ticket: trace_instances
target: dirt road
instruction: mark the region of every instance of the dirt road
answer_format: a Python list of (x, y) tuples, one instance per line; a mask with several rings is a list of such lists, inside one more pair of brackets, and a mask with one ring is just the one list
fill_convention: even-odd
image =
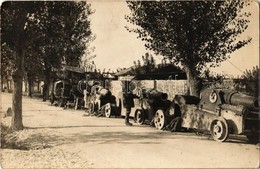
[[(192, 133), (173, 133), (165, 131), (159, 131), (148, 126), (140, 126), (135, 124), (131, 127), (124, 126), (123, 118), (111, 118), (83, 116), (84, 111), (68, 109), (64, 110), (58, 107), (52, 106), (47, 102), (43, 102), (40, 100), (24, 97), (23, 102), (23, 123), (26, 129), (20, 132), (19, 136), (32, 144), (36, 144), (46, 145), (39, 149), (25, 150), (1, 149), (1, 162), (2, 168), (258, 168), (259, 164), (259, 145), (247, 144), (245, 140), (230, 139), (223, 143), (219, 143), (205, 136), (199, 136)], [(2, 93), (2, 110), (7, 110), (11, 105), (11, 94)], [(10, 125), (11, 117), (8, 117), (0, 119), (6, 124)]]

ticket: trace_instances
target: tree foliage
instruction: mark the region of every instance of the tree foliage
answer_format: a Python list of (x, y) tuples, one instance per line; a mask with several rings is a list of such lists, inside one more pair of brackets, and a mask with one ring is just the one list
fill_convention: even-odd
[(252, 38), (242, 39), (238, 37), (247, 29), (250, 13), (242, 11), (247, 1), (232, 0), (230, 1), (164, 1), (160, 2), (152, 1), (128, 1), (128, 6), (132, 13), (126, 17), (127, 21), (135, 25), (135, 28), (126, 28), (131, 32), (137, 33), (139, 38), (146, 42), (145, 46), (156, 53), (162, 55), (172, 61), (172, 64), (181, 65), (185, 71), (190, 85), (190, 92), (194, 95), (198, 95), (198, 91), (196, 91), (198, 80), (196, 77), (209, 63), (211, 67), (218, 66), (223, 61), (229, 58), (229, 54), (248, 44)]
[(142, 56), (142, 59), (143, 65), (141, 65), (141, 61), (139, 60), (132, 62), (134, 63), (134, 67), (132, 67), (132, 74), (147, 74), (151, 72), (155, 69), (155, 61), (153, 56), (148, 53), (144, 53), (146, 54)]
[(135, 79), (141, 80), (154, 79), (158, 79), (156, 80), (162, 79), (166, 80), (179, 79), (186, 79), (186, 74), (177, 66), (167, 62), (165, 59), (162, 59), (161, 63), (160, 64), (156, 64), (154, 58), (151, 54), (147, 53), (144, 53), (146, 54), (142, 56), (142, 60), (141, 61), (139, 60), (133, 62), (134, 64), (134, 66), (132, 66), (130, 71), (124, 73), (126, 74), (130, 74), (135, 75)]
[(79, 67), (81, 59), (84, 53), (87, 49), (87, 44), (93, 40), (93, 36), (90, 27), (89, 15), (92, 14), (90, 7), (86, 2), (65, 1), (59, 2), (50, 1), (44, 2), (44, 6), (43, 13), (39, 17), (40, 21), (37, 28), (42, 34), (38, 38), (40, 53), (42, 57), (42, 61), (44, 76), (44, 98), (48, 99), (48, 87), (50, 82), (53, 78), (52, 75), (54, 70), (60, 70), (62, 64)]
[(259, 66), (255, 66), (250, 70), (246, 70), (244, 73), (241, 78), (241, 84), (245, 86), (245, 90), (247, 91), (244, 91), (251, 95), (257, 97), (259, 97), (259, 83), (260, 71)]
[[(15, 54), (6, 44), (2, 45), (1, 50), (1, 73), (2, 85), (1, 87), (5, 86), (2, 84), (7, 83), (7, 86), (4, 87), (7, 87), (7, 91), (9, 92), (11, 91), (10, 88), (9, 84), (7, 82), (12, 73), (14, 65), (13, 66), (14, 62)], [(3, 62), (4, 61), (6, 62)]]

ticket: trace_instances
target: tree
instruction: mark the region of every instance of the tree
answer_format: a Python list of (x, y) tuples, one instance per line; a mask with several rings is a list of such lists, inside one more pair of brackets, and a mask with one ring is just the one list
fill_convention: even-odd
[(29, 37), (33, 30), (29, 30), (27, 26), (28, 26), (31, 17), (33, 13), (36, 13), (40, 11), (35, 2), (17, 2), (7, 1), (2, 4), (1, 12), (2, 28), (1, 26), (2, 32), (1, 37), (2, 41), (1, 42), (1, 47), (6, 46), (6, 49), (8, 49), (14, 53), (13, 58), (8, 58), (12, 60), (12, 76), (14, 84), (13, 98), (12, 111), (13, 109), (12, 122), (12, 129), (17, 130), (23, 129), (22, 116), (22, 85), (24, 74), (24, 69), (25, 49), (31, 42), (32, 37)]
[(245, 1), (233, 0), (230, 1), (164, 1), (160, 2), (152, 1), (127, 1), (128, 6), (131, 11), (130, 15), (126, 17), (127, 21), (137, 26), (134, 28), (127, 27), (128, 31), (137, 33), (139, 38), (146, 42), (145, 46), (156, 53), (168, 58), (173, 64), (180, 65), (186, 73), (189, 84), (190, 94), (193, 95), (198, 96), (199, 91), (198, 90), (199, 81), (197, 77), (209, 63), (211, 67), (218, 66), (223, 61), (229, 58), (229, 54), (251, 42), (251, 38), (245, 39), (239, 38), (239, 35), (243, 33), (247, 28), (248, 20), (250, 13), (241, 11), (247, 5)]
[(156, 66), (155, 61), (153, 56), (146, 52), (144, 56), (143, 54), (142, 57), (143, 65), (141, 65), (141, 61), (140, 60), (132, 62), (134, 63), (134, 66), (131, 67), (131, 71), (128, 73), (132, 74), (136, 74), (139, 78), (139, 76), (142, 76), (143, 79), (145, 74), (146, 77), (147, 75), (147, 74), (153, 71), (154, 71)]
[(53, 72), (53, 70), (60, 70), (62, 63), (67, 65), (79, 67), (81, 59), (87, 49), (87, 44), (93, 40), (93, 36), (90, 27), (89, 15), (93, 13), (90, 8), (90, 5), (86, 4), (86, 2), (76, 2), (70, 1), (56, 2), (44, 2), (44, 9), (40, 17), (40, 23), (38, 29), (43, 33), (39, 40), (42, 43), (39, 43), (39, 48), (41, 52), (42, 57), (42, 61), (45, 80), (44, 81), (44, 98), (48, 99), (49, 89), (48, 91), (49, 84), (51, 80), (51, 75)]
[[(56, 69), (60, 69), (62, 63), (69, 64), (80, 64), (78, 63), (86, 48), (84, 43), (88, 43), (91, 35), (90, 24), (88, 16), (91, 12), (90, 7), (86, 2), (79, 2), (67, 1), (59, 2), (31, 1), (23, 2), (7, 1), (2, 4), (1, 13), (1, 19), (2, 23), (1, 32), (1, 50), (5, 55), (7, 57), (2, 58), (2, 63), (7, 64), (6, 68), (11, 67), (14, 84), (13, 99), (12, 110), (13, 108), (12, 127), (15, 130), (23, 129), (22, 116), (22, 84), (25, 73), (26, 72), (31, 78), (44, 72), (46, 85), (47, 86), (50, 81), (51, 72)], [(12, 56), (11, 53), (13, 53), (14, 57), (9, 57), (8, 55)], [(49, 94), (46, 91), (46, 96)]]

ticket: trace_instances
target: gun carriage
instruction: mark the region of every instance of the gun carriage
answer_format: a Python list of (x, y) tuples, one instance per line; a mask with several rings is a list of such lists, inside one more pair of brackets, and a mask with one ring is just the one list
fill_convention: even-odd
[(61, 72), (57, 72), (59, 77), (59, 80), (55, 82), (54, 83), (52, 91), (50, 95), (50, 101), (52, 105), (54, 102), (58, 102), (58, 106), (63, 107), (70, 103), (73, 103), (76, 108), (78, 107), (78, 100), (83, 97), (82, 88), (79, 87), (79, 82), (86, 78), (85, 70), (77, 67), (67, 66), (63, 66), (63, 68)]
[(58, 74), (59, 80), (55, 82), (54, 83), (51, 94), (50, 95), (50, 101), (53, 105), (56, 101), (59, 107), (73, 107), (76, 109), (85, 107), (84, 106), (84, 92), (85, 90), (89, 90), (91, 86), (86, 83), (89, 81), (93, 79), (97, 79), (101, 76), (100, 75), (94, 72), (85, 72), (85, 70), (81, 68), (69, 66), (63, 66), (63, 70), (61, 72), (57, 72)]
[(172, 117), (167, 110), (170, 107), (171, 101), (167, 99), (168, 97), (167, 93), (160, 92), (155, 89), (144, 89), (141, 91), (140, 98), (140, 106), (139, 108), (135, 110), (134, 119), (136, 123), (141, 124), (145, 123), (145, 121), (147, 121), (152, 125), (153, 125), (158, 129), (160, 130), (164, 128), (172, 119)]
[(223, 142), (228, 138), (229, 134), (246, 135), (250, 142), (258, 142), (259, 140), (260, 126), (259, 128), (260, 121), (259, 114), (259, 101), (254, 97), (239, 93), (235, 91), (226, 90), (218, 89), (205, 89), (200, 93), (200, 98), (192, 96), (176, 95), (173, 101), (172, 107), (171, 109), (175, 117), (181, 117), (181, 127), (195, 129), (210, 132), (214, 140), (218, 141)]
[(117, 116), (119, 112), (118, 113), (118, 108), (116, 105), (116, 100), (115, 96), (112, 95), (111, 91), (101, 86), (96, 84), (91, 87), (91, 89), (90, 94), (86, 97), (88, 97), (87, 100), (88, 103), (87, 108), (89, 112), (97, 115), (98, 116), (104, 116), (108, 118), (109, 118), (112, 116)]

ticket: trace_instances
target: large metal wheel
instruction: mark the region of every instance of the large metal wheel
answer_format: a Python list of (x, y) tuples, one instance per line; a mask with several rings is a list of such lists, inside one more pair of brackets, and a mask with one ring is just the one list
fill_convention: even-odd
[(140, 124), (144, 124), (145, 120), (145, 115), (143, 110), (138, 109), (138, 111), (137, 109), (134, 116), (134, 120), (136, 123), (142, 125)]
[(154, 124), (157, 129), (161, 130), (165, 127), (166, 123), (166, 119), (165, 114), (163, 110), (160, 109), (156, 111), (154, 118)]
[(228, 130), (228, 126), (226, 120), (223, 118), (217, 118), (219, 119), (215, 119), (211, 122), (210, 127), (210, 132), (214, 140), (221, 142), (227, 141), (226, 140), (228, 137), (229, 132)]
[(104, 113), (105, 117), (110, 118), (112, 113), (110, 112), (112, 112), (112, 108), (110, 103), (108, 103), (104, 105)]

